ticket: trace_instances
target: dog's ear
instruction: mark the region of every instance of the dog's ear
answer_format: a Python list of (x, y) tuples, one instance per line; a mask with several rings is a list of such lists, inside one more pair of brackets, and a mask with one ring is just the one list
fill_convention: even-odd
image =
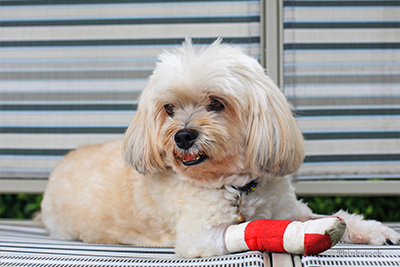
[(303, 161), (304, 155), (303, 137), (298, 127), (292, 112), (291, 106), (287, 101), (284, 95), (270, 78), (266, 76), (261, 68), (257, 71), (256, 80), (250, 81), (250, 96), (250, 100), (249, 114), (246, 137), (246, 166), (252, 169), (254, 173), (263, 174), (268, 174), (272, 176), (281, 176), (296, 172)]
[(144, 92), (139, 103), (137, 114), (127, 130), (124, 138), (122, 151), (125, 164), (137, 170), (138, 172), (142, 174), (159, 172), (165, 169), (165, 164), (162, 158), (160, 149), (157, 144), (158, 129), (155, 108), (153, 104), (149, 102), (149, 98)]

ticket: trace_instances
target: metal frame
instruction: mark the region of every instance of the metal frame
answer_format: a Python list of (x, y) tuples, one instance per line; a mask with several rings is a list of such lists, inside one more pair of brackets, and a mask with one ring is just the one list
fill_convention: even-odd
[[(300, 196), (396, 196), (400, 195), (400, 181), (300, 181), (291, 183), (295, 188), (296, 194)], [(47, 180), (14, 180), (0, 179), (0, 192), (4, 194), (26, 193), (31, 194), (39, 194), (43, 193), (47, 184)]]
[(370, 181), (366, 180), (360, 181), (345, 181), (303, 181), (293, 182), (292, 184), (295, 188), (296, 195), (301, 196), (400, 196), (400, 181)]
[(32, 180), (24, 179), (0, 179), (0, 193), (3, 194), (15, 194), (20, 193), (35, 194), (39, 194), (43, 193), (45, 189), (48, 182), (47, 180), (42, 180), (30, 179)]
[(283, 0), (260, 0), (261, 8), (261, 35), (260, 33), (261, 39), (260, 41), (261, 45), (261, 64), (266, 70), (269, 77), (283, 90)]

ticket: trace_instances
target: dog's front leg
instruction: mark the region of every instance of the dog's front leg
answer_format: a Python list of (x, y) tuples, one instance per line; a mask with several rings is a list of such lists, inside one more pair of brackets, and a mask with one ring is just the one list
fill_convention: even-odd
[(328, 249), (334, 245), (340, 240), (344, 233), (346, 226), (343, 220), (337, 217), (330, 217), (302, 222), (286, 220), (270, 220), (266, 219), (229, 226), (225, 233), (225, 241), (226, 249), (232, 253), (250, 250), (256, 250), (274, 252), (285, 252), (295, 254), (303, 254), (312, 255), (320, 253)]
[(328, 249), (337, 243), (342, 237), (346, 227), (345, 223), (342, 219), (335, 217), (328, 217), (304, 222), (284, 220), (268, 220), (268, 219), (253, 221), (235, 225), (230, 225), (224, 224), (214, 227), (199, 228), (199, 224), (194, 223), (190, 229), (179, 228), (176, 241), (175, 251), (178, 256), (189, 257), (189, 258), (214, 256), (251, 250), (267, 251), (272, 252), (285, 252), (295, 254), (303, 254), (312, 255), (320, 253)]
[[(333, 216), (337, 216), (341, 218), (345, 221), (347, 226), (344, 235), (340, 241), (348, 243), (362, 244), (379, 245), (384, 245), (386, 244), (391, 245), (396, 244), (400, 244), (400, 234), (394, 230), (384, 225), (380, 222), (373, 220), (364, 220), (364, 216), (355, 214), (350, 214), (345, 211), (341, 210), (332, 215)], [(312, 220), (331, 217), (331, 216), (325, 215), (311, 214), (308, 219)]]
[(341, 210), (333, 215), (335, 216), (339, 216), (344, 219), (347, 225), (347, 229), (341, 241), (351, 243), (356, 243), (376, 245), (382, 245), (386, 244), (391, 245), (396, 244), (400, 244), (400, 235), (394, 230), (388, 227), (377, 221), (373, 220), (364, 220), (363, 215), (352, 214)]
[(229, 252), (226, 248), (224, 238), (224, 233), (228, 226), (227, 224), (223, 224), (210, 228), (205, 228), (201, 229), (194, 226), (190, 229), (189, 228), (185, 231), (181, 228), (178, 230), (175, 247), (175, 253), (179, 256), (188, 258), (207, 257), (228, 254)]

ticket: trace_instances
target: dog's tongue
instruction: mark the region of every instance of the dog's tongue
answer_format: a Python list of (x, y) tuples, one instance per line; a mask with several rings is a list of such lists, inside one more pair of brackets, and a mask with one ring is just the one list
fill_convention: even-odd
[(185, 161), (192, 161), (195, 157), (196, 159), (196, 155), (185, 154), (182, 159)]

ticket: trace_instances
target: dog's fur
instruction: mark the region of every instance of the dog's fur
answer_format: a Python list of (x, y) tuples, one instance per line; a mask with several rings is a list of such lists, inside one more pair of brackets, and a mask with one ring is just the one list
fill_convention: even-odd
[[(164, 52), (140, 99), (136, 116), (127, 131), (124, 140), (82, 147), (69, 153), (55, 169), (50, 178), (42, 204), (42, 220), (52, 235), (68, 239), (100, 243), (118, 243), (139, 245), (174, 246), (177, 254), (186, 257), (212, 256), (227, 253), (224, 243), (224, 229), (235, 222), (237, 211), (235, 204), (236, 193), (232, 186), (241, 187), (258, 178), (261, 184), (253, 194), (243, 196), (241, 211), (249, 220), (264, 219), (286, 219), (303, 221), (322, 217), (311, 212), (307, 205), (297, 200), (289, 180), (285, 175), (296, 172), (302, 163), (304, 155), (303, 138), (292, 114), (291, 108), (283, 94), (266, 74), (256, 60), (245, 55), (239, 48), (221, 44), (219, 39), (208, 47), (196, 51), (189, 38), (183, 46), (172, 53)], [(348, 228), (342, 240), (347, 242), (373, 244), (398, 243), (400, 237), (397, 233), (376, 221), (365, 221), (359, 216), (340, 211), (337, 215), (346, 221)], [(189, 148), (181, 148), (177, 145), (176, 134), (183, 129), (199, 133)], [(183, 165), (184, 160), (199, 163), (187, 166)], [(196, 162), (197, 155), (206, 160)]]

